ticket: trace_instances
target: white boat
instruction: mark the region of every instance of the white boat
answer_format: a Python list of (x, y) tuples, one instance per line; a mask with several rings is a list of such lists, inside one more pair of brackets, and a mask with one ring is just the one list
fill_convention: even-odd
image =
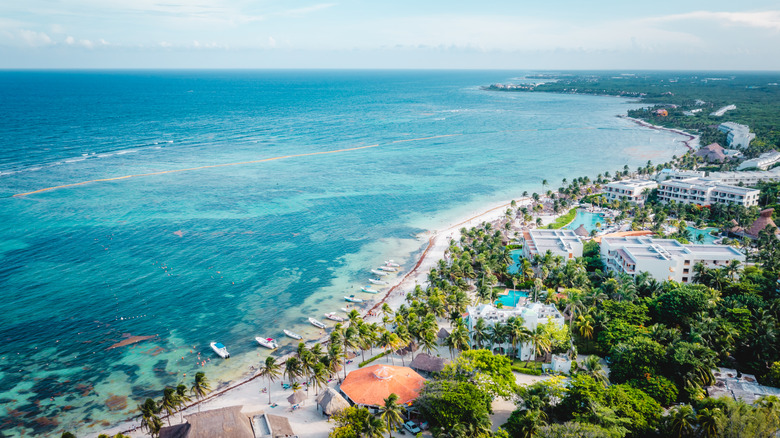
[(218, 354), (218, 355), (224, 359), (226, 359), (230, 357), (230, 355), (227, 350), (225, 346), (223, 344), (216, 342), (211, 342), (210, 345), (213, 351)]
[(378, 285), (386, 285), (389, 283), (386, 281), (372, 278), (368, 280), (370, 283)]
[(379, 270), (373, 269), (369, 271), (376, 275), (381, 276), (385, 276), (390, 275), (388, 274), (390, 273), (381, 271)]
[(295, 333), (287, 330), (283, 330), (284, 334), (289, 337), (300, 340), (302, 339), (302, 336)]
[(375, 294), (379, 293), (379, 291), (365, 286), (363, 286), (362, 288), (361, 286), (361, 291), (368, 293)]
[(382, 271), (391, 272), (397, 272), (399, 268), (387, 266), (381, 266), (377, 268)]
[[(334, 320), (334, 321), (343, 322), (344, 320), (345, 319), (335, 314), (335, 312), (331, 312), (324, 315), (327, 319)], [(343, 309), (341, 310), (345, 310), (347, 309)]]
[(385, 260), (385, 265), (389, 267), (399, 267), (401, 266), (393, 261), (395, 260), (387, 260), (386, 262)]
[(326, 327), (327, 326), (323, 323), (311, 317), (309, 317), (308, 320), (312, 325), (321, 329), (325, 329)]
[(277, 343), (274, 339), (270, 338), (255, 337), (256, 342), (260, 345), (262, 346), (270, 349), (274, 349), (278, 348), (278, 344)]
[(363, 301), (363, 300), (359, 298), (355, 298), (354, 296), (346, 296), (344, 297), (346, 301), (356, 303), (362, 303)]
[(340, 308), (340, 310), (346, 313), (349, 313), (350, 311), (349, 309), (345, 308)]

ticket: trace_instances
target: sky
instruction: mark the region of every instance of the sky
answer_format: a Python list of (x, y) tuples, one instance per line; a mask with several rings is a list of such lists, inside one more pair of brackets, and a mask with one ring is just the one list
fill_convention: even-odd
[(629, 0), (462, 1), (420, 0), (335, 0), (331, 1), (259, 0), (11, 0), (0, 2), (0, 69), (51, 68), (295, 68), (436, 69), (553, 69), (780, 70), (780, 0), (725, 1), (721, 0), (662, 0), (637, 2)]

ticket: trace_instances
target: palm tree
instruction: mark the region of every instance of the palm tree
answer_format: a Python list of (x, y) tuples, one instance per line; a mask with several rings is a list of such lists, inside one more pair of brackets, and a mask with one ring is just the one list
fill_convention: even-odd
[(293, 383), (297, 383), (297, 378), (301, 376), (301, 364), (299, 359), (295, 357), (289, 357), (285, 363), (285, 369), (283, 373), (288, 379), (292, 385)]
[(596, 381), (606, 385), (608, 384), (608, 379), (604, 368), (601, 363), (600, 358), (594, 355), (589, 355), (586, 359), (583, 365), (584, 365), (582, 373), (590, 376)]
[(350, 326), (343, 330), (342, 337), (342, 342), (344, 354), (343, 359), (344, 375), (345, 380), (346, 378), (346, 359), (350, 348), (356, 349), (358, 332), (355, 326)]
[(690, 405), (682, 405), (676, 407), (672, 410), (669, 418), (672, 435), (678, 438), (691, 435), (694, 429), (697, 419), (693, 409)]
[(175, 388), (171, 387), (166, 387), (163, 392), (163, 396), (160, 402), (160, 407), (164, 412), (165, 410), (169, 426), (171, 425), (170, 421), (170, 417), (177, 411), (179, 404), (177, 393)]
[[(407, 347), (410, 343), (411, 339), (411, 335), (408, 330), (406, 326), (402, 325), (397, 327), (395, 333), (399, 340), (399, 348), (403, 348)], [(404, 355), (401, 355), (402, 365), (405, 366), (404, 359)]]
[(718, 429), (718, 424), (723, 416), (722, 411), (718, 408), (703, 408), (697, 413), (696, 418), (699, 424), (700, 430), (702, 435), (707, 438), (712, 438), (717, 436), (719, 432)]
[(482, 349), (482, 344), (486, 337), (488, 328), (483, 318), (478, 318), (472, 330), (472, 337), (477, 349)]
[(176, 388), (176, 392), (178, 403), (177, 409), (179, 407), (181, 417), (181, 421), (183, 421), (183, 408), (186, 408), (186, 404), (192, 400), (187, 393), (187, 389), (186, 385), (180, 383)]
[(395, 431), (399, 425), (403, 424), (402, 407), (397, 403), (399, 396), (392, 392), (388, 397), (384, 399), (384, 405), (380, 407), (379, 411), (380, 413), (380, 419), (385, 422), (388, 433), (388, 437), (392, 438), (392, 431)]
[[(190, 388), (190, 392), (199, 400), (211, 391), (210, 386), (204, 372), (198, 372), (195, 374), (193, 386)], [(198, 408), (200, 412), (200, 404), (198, 404)]]
[(328, 371), (324, 364), (319, 362), (314, 365), (311, 377), (312, 384), (315, 388), (318, 394), (323, 387), (327, 386), (328, 380)]
[(146, 429), (153, 435), (158, 432), (162, 425), (162, 423), (158, 415), (160, 412), (159, 407), (153, 399), (147, 398), (144, 403), (138, 406), (141, 413), (141, 428)]
[(390, 357), (394, 365), (394, 361), (392, 352), (398, 348), (400, 344), (400, 339), (396, 334), (386, 330), (380, 335), (379, 346), (385, 349), (385, 355)]
[(531, 333), (524, 325), (523, 317), (510, 317), (507, 321), (506, 327), (511, 341), (514, 356), (517, 357), (518, 350), (517, 345), (527, 342), (531, 337)]
[(589, 342), (592, 338), (594, 333), (593, 320), (592, 316), (588, 315), (584, 316), (579, 314), (577, 323), (580, 336), (585, 339)]
[[(538, 326), (536, 330), (532, 332), (529, 340), (532, 344), (535, 352), (535, 357), (537, 358), (543, 353), (545, 354), (550, 351), (551, 345), (551, 341), (548, 335), (544, 331), (542, 326)], [(530, 362), (530, 354), (529, 359), (526, 363), (527, 367)]]
[(383, 434), (385, 431), (385, 427), (383, 421), (373, 416), (369, 416), (368, 420), (364, 423), (362, 432), (361, 436), (368, 438), (383, 438)]
[(272, 356), (268, 356), (265, 361), (264, 365), (260, 368), (259, 375), (267, 378), (269, 383), (268, 384), (268, 396), (269, 400), (268, 404), (271, 405), (271, 388), (272, 384), (281, 374), (281, 366), (276, 363), (276, 358)]

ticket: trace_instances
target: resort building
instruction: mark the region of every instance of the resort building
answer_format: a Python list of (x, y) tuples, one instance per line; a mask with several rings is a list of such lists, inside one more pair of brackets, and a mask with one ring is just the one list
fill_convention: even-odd
[(758, 205), (759, 190), (723, 184), (715, 180), (704, 178), (690, 178), (679, 180), (668, 180), (660, 183), (658, 189), (658, 200), (664, 203), (672, 201), (685, 204), (710, 205), (716, 203), (741, 205), (747, 207)]
[(692, 178), (700, 178), (705, 176), (705, 171), (682, 170), (678, 170), (665, 168), (657, 173), (655, 177), (656, 181), (660, 182), (668, 180), (676, 180)]
[(727, 134), (727, 145), (730, 147), (739, 147), (744, 148), (748, 147), (750, 142), (757, 136), (751, 132), (747, 125), (738, 124), (733, 122), (726, 122), (718, 125), (718, 130)]
[(742, 153), (734, 149), (726, 149), (716, 143), (711, 144), (700, 148), (694, 155), (702, 158), (708, 162), (723, 162), (723, 161), (741, 157)]
[(741, 163), (737, 170), (740, 170), (753, 168), (757, 168), (760, 170), (767, 170), (771, 166), (779, 162), (780, 162), (780, 152), (773, 150), (762, 154), (758, 157), (753, 159), (747, 160)]
[[(479, 319), (483, 319), (488, 326), (493, 326), (497, 323), (506, 324), (510, 317), (522, 317), (524, 327), (531, 331), (535, 331), (538, 326), (552, 322), (558, 327), (563, 327), (566, 320), (554, 304), (545, 304), (537, 302), (527, 303), (521, 307), (497, 308), (489, 304), (482, 304), (467, 308), (467, 327), (472, 334), (474, 326)], [(518, 347), (517, 359), (525, 360), (536, 360), (535, 352), (531, 343), (524, 343)], [(512, 348), (511, 343), (493, 344), (493, 352), (508, 351)]]
[(723, 184), (732, 185), (754, 186), (762, 181), (780, 181), (780, 168), (776, 168), (768, 171), (735, 171), (713, 172), (709, 173), (707, 179), (718, 181)]
[(641, 272), (647, 272), (656, 279), (660, 281), (671, 280), (683, 283), (688, 283), (692, 281), (694, 273), (693, 268), (699, 262), (709, 268), (723, 266), (732, 260), (746, 261), (745, 255), (732, 247), (721, 245), (686, 245), (672, 239), (657, 239), (639, 236), (627, 236), (625, 237), (604, 237), (601, 242), (601, 258), (608, 270), (633, 276)]
[(415, 371), (408, 367), (385, 365), (373, 365), (350, 372), (340, 386), (340, 390), (347, 400), (356, 405), (367, 408), (373, 413), (377, 412), (380, 406), (384, 406), (384, 401), (392, 392), (399, 396), (397, 404), (406, 405), (411, 403), (418, 397), (424, 383), (425, 379)]
[(729, 230), (730, 234), (740, 237), (749, 237), (753, 239), (757, 239), (762, 231), (766, 229), (773, 230), (774, 235), (780, 234), (780, 231), (772, 218), (774, 210), (775, 209), (769, 208), (760, 212), (759, 217), (755, 220), (751, 226), (746, 228), (740, 227), (738, 223), (734, 220), (732, 220), (732, 226)]
[(621, 201), (625, 200), (631, 202), (640, 204), (644, 203), (645, 197), (645, 192), (658, 187), (658, 185), (655, 181), (634, 179), (628, 180), (609, 182), (604, 189), (604, 194), (609, 201)]
[(291, 427), (287, 417), (256, 412), (244, 412), (244, 406), (232, 406), (200, 412), (184, 416), (185, 422), (171, 426), (162, 428), (158, 436), (162, 438), (197, 438), (216, 437), (249, 438), (263, 437), (272, 438), (291, 437), (296, 436)]
[(577, 257), (582, 257), (583, 247), (583, 243), (573, 231), (561, 229), (535, 229), (523, 231), (523, 256), (528, 259), (532, 259), (537, 254), (541, 256), (545, 254), (548, 250), (554, 255), (563, 257), (565, 259), (571, 259)]

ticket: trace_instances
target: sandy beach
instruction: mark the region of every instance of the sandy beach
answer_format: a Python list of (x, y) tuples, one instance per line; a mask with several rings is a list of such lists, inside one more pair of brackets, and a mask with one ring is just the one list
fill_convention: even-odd
[[(170, 418), (171, 424), (179, 424), (182, 417), (203, 410), (207, 410), (239, 405), (244, 407), (242, 413), (253, 413), (263, 411), (288, 418), (295, 433), (304, 438), (323, 438), (327, 436), (332, 425), (317, 411), (315, 390), (310, 390), (308, 399), (302, 403), (301, 409), (293, 410), (287, 400), (292, 391), (282, 389), (280, 380), (275, 381), (270, 387), (271, 395), (271, 405), (278, 404), (273, 408), (269, 406), (268, 394), (263, 392), (264, 388), (268, 388), (268, 381), (254, 372), (244, 378), (223, 387), (216, 388), (216, 382), (212, 382), (212, 393)], [(411, 269), (397, 277), (386, 292), (377, 296), (363, 312), (364, 319), (369, 322), (382, 321), (377, 310), (385, 303), (395, 310), (404, 302), (406, 295), (414, 289), (416, 285), (423, 285), (427, 280), (427, 273), (443, 258), (451, 240), (461, 238), (460, 228), (470, 228), (486, 222), (494, 222), (503, 218), (512, 201), (507, 201), (489, 206), (482, 211), (474, 211), (455, 223), (443, 225), (440, 229), (428, 231), (421, 235), (421, 239), (428, 242), (424, 249)], [(119, 424), (108, 429), (87, 436), (96, 436), (100, 433), (113, 434), (120, 432), (136, 437), (149, 436), (140, 430), (140, 421), (136, 419)], [(358, 359), (347, 365), (347, 373), (358, 368)], [(531, 202), (530, 198), (516, 198), (518, 207)], [(553, 216), (542, 215), (543, 224), (552, 222)], [(307, 341), (307, 345), (328, 340), (327, 336), (320, 339)], [(335, 379), (328, 386), (336, 388), (339, 379)], [(390, 362), (390, 358), (382, 358), (377, 363)], [(287, 356), (278, 357), (278, 362), (283, 363)], [(169, 419), (164, 417), (166, 425)]]

